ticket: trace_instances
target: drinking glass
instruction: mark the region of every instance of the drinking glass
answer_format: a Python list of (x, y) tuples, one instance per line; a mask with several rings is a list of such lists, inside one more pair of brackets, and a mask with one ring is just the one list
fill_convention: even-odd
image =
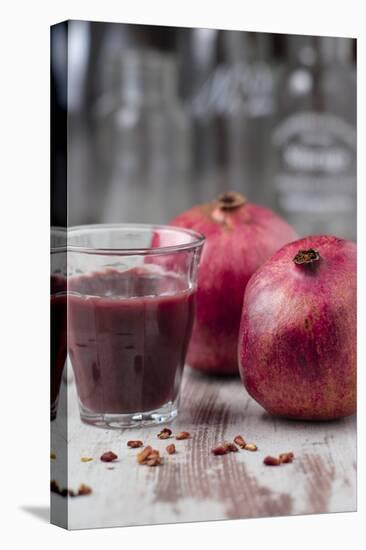
[(167, 226), (138, 224), (97, 225), (72, 227), (68, 232), (68, 350), (75, 377), (81, 420), (96, 426), (118, 428), (165, 423), (177, 417), (182, 374), (193, 322), (197, 272), (204, 237), (195, 231)]
[(56, 419), (62, 375), (67, 355), (67, 272), (66, 268), (67, 264), (67, 250), (66, 246), (67, 238), (67, 233), (65, 228), (55, 226), (51, 228), (50, 285), (50, 364), (51, 369), (50, 376), (50, 405), (51, 421)]

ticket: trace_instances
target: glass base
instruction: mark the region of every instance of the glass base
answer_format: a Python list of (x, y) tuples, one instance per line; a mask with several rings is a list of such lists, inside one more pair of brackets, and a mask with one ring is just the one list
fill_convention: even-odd
[(80, 417), (83, 422), (87, 424), (106, 429), (114, 429), (133, 428), (155, 426), (163, 423), (166, 424), (174, 420), (178, 414), (178, 400), (173, 402), (171, 401), (159, 408), (151, 411), (131, 413), (96, 413), (86, 409), (79, 402), (80, 413)]

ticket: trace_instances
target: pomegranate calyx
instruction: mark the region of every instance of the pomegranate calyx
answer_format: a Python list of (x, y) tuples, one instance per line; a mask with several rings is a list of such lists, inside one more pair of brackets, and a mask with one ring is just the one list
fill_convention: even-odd
[(311, 248), (307, 250), (299, 250), (298, 252), (293, 259), (294, 263), (298, 265), (307, 264), (311, 264), (311, 265), (319, 261), (320, 260), (320, 256), (319, 252)]
[(228, 191), (220, 195), (217, 200), (218, 206), (221, 210), (232, 210), (244, 205), (247, 201), (246, 197), (241, 194), (237, 192), (232, 191)]

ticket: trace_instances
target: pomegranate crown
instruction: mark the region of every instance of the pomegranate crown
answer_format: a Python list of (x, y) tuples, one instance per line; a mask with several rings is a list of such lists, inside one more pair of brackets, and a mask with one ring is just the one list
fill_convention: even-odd
[(294, 263), (298, 265), (307, 264), (313, 264), (318, 261), (320, 260), (320, 256), (319, 252), (314, 249), (310, 248), (311, 249), (303, 250), (299, 250), (298, 252), (293, 259)]
[(218, 205), (221, 210), (229, 210), (237, 208), (243, 205), (247, 202), (246, 198), (241, 194), (237, 192), (232, 191), (228, 191), (220, 195), (217, 199)]

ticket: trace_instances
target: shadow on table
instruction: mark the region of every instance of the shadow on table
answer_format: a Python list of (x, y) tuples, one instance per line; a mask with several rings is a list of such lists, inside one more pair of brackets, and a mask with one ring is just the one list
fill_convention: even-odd
[(218, 382), (221, 383), (225, 382), (228, 383), (232, 382), (237, 383), (235, 382), (240, 382), (239, 372), (235, 373), (225, 374), (221, 374), (202, 371), (192, 368), (187, 365), (186, 364), (185, 369), (186, 376), (188, 376), (194, 380), (200, 382), (206, 383), (210, 383), (214, 384)]
[(296, 426), (299, 428), (305, 428), (312, 427), (312, 429), (317, 429), (332, 428), (339, 429), (346, 425), (352, 425), (356, 420), (356, 415), (352, 415), (347, 417), (328, 420), (309, 420), (295, 419), (272, 415), (264, 411), (261, 415), (261, 420), (267, 423), (271, 423), (275, 422), (279, 426), (285, 426), (292, 427)]
[(20, 506), (20, 509), (25, 512), (32, 515), (42, 521), (45, 522), (49, 523), (50, 521), (50, 507), (48, 506)]

